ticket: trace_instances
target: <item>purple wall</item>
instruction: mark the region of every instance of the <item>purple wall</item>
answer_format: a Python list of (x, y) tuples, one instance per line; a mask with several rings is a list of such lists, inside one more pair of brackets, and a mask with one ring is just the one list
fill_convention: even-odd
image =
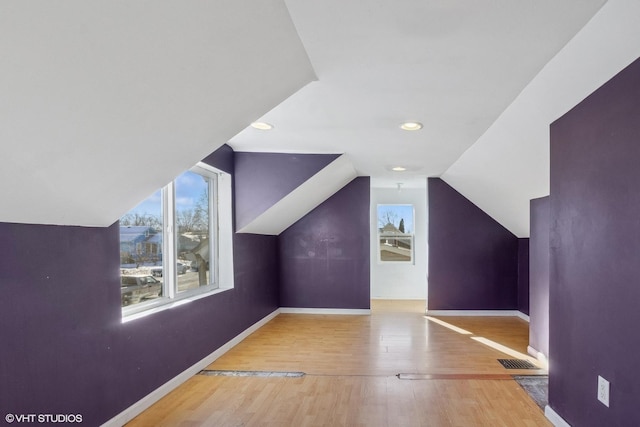
[(334, 154), (292, 154), (236, 152), (235, 157), (236, 222), (238, 229), (241, 229), (293, 190), (325, 167), (340, 155)]
[(236, 154), (230, 146), (225, 144), (219, 148), (204, 159), (202, 161), (206, 163), (232, 175), (235, 175), (235, 168)]
[[(550, 271), (550, 368), (549, 399), (551, 407), (570, 424), (576, 426), (640, 426), (640, 374), (629, 363), (637, 360), (640, 349), (640, 311), (638, 307), (640, 300), (640, 168), (640, 60), (637, 60), (551, 126)], [(610, 381), (610, 408), (606, 407), (596, 400), (598, 374)]]
[(549, 358), (549, 229), (550, 225), (549, 206), (549, 196), (541, 198), (530, 200), (530, 319), (529, 346)]
[[(278, 308), (277, 237), (236, 234), (234, 239), (235, 289), (123, 324), (121, 324), (119, 269), (119, 232), (117, 223), (107, 228), (90, 228), (0, 223), (0, 285), (4, 295), (0, 300), (0, 413), (64, 413), (82, 414), (85, 425), (100, 425), (212, 352), (251, 325)], [(217, 164), (223, 169), (233, 167), (227, 156), (226, 164)]]
[(368, 309), (370, 305), (370, 232), (369, 225), (370, 181), (368, 177), (360, 177), (353, 180), (342, 189), (282, 233), (279, 237), (281, 284), (280, 293), (280, 302), (282, 307), (311, 308), (337, 308)]
[(518, 238), (518, 280), (517, 307), (520, 312), (529, 315), (530, 304), (529, 273), (530, 275), (529, 266), (529, 238)]
[(518, 308), (518, 240), (515, 236), (442, 180), (438, 178), (428, 178), (429, 214), (429, 270), (428, 277), (429, 285), (428, 308), (432, 310), (513, 310)]

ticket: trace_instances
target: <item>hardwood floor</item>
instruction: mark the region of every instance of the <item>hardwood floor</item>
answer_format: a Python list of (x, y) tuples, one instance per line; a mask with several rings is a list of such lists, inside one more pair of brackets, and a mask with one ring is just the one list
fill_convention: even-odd
[[(305, 372), (300, 378), (252, 376), (195, 376), (132, 421), (131, 426), (481, 426), (551, 426), (539, 408), (510, 375), (546, 374), (545, 370), (507, 370), (497, 362), (497, 358), (515, 358), (519, 352), (526, 355), (528, 324), (519, 318), (425, 317), (423, 304), (373, 301), (371, 316), (281, 314), (210, 365), (207, 370), (242, 371)], [(502, 350), (518, 352), (510, 355), (496, 349), (497, 343)]]

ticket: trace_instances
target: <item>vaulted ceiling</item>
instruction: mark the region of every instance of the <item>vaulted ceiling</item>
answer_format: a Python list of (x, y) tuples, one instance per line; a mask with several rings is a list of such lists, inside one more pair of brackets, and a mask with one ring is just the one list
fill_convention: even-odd
[[(76, 225), (109, 225), (139, 201), (224, 143), (243, 151), (319, 153), (347, 153), (359, 175), (370, 175), (375, 186), (421, 183), (429, 176), (440, 176), (519, 236), (528, 234), (528, 199), (548, 194), (548, 138), (544, 132), (548, 124), (640, 54), (633, 16), (640, 16), (634, 0), (552, 0), (511, 2), (446, 0), (351, 1), (265, 0), (251, 2), (182, 0), (142, 2), (68, 0), (63, 1), (0, 2), (0, 140), (3, 162), (0, 172), (0, 221)], [(398, 128), (406, 120), (420, 121), (424, 128), (412, 133)], [(259, 131), (246, 126), (257, 119), (274, 124), (272, 131)], [(392, 172), (394, 166), (405, 166), (406, 172)]]

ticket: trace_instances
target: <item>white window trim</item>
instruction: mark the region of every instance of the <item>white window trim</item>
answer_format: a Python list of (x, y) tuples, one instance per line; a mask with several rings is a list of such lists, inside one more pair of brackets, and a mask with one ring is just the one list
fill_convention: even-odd
[[(182, 305), (199, 299), (220, 293), (234, 288), (233, 249), (232, 194), (232, 178), (229, 174), (204, 163), (199, 163), (190, 170), (201, 175), (212, 177), (217, 183), (215, 191), (210, 186), (210, 211), (212, 216), (210, 234), (217, 233), (217, 239), (209, 239), (211, 244), (210, 251), (212, 258), (217, 256), (217, 262), (213, 262), (215, 270), (209, 274), (215, 278), (212, 284), (180, 293), (176, 293), (177, 274), (174, 262), (163, 262), (164, 268), (163, 276), (171, 278), (167, 284), (163, 284), (163, 296), (153, 300), (136, 304), (131, 306), (122, 307), (122, 323), (127, 322)], [(177, 261), (176, 252), (176, 241), (174, 237), (175, 223), (175, 194), (174, 181), (162, 189), (163, 199), (163, 221), (165, 234), (163, 238), (163, 258)]]

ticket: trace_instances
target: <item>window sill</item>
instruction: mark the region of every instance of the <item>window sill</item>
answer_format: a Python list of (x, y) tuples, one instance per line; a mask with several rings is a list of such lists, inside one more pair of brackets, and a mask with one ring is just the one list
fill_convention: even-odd
[(224, 292), (233, 289), (231, 286), (226, 288), (218, 288), (210, 291), (197, 294), (176, 300), (164, 299), (145, 309), (141, 309), (140, 311), (129, 312), (125, 313), (125, 309), (122, 310), (122, 323), (125, 323), (157, 313), (163, 311), (183, 305), (197, 300)]

